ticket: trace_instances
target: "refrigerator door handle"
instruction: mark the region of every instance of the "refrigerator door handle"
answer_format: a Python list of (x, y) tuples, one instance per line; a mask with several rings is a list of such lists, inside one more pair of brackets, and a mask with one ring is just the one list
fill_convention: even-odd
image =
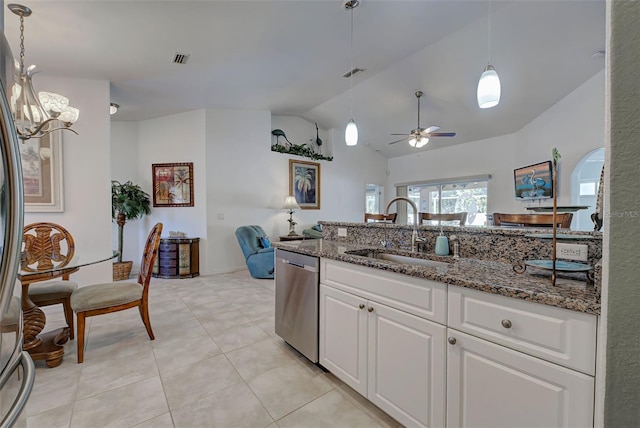
[(14, 402), (8, 412), (0, 423), (0, 428), (7, 428), (13, 426), (23, 409), (28, 399), (32, 389), (35, 378), (35, 365), (29, 353), (22, 350), (20, 358), (15, 359), (11, 366), (5, 371), (8, 375), (0, 384), (0, 389), (8, 379), (9, 376), (12, 375), (18, 364), (22, 365), (24, 373), (23, 381), (15, 401)]

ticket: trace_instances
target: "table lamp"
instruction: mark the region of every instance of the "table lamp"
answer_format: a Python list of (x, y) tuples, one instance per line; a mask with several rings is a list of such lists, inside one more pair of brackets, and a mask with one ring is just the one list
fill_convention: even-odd
[(295, 226), (297, 223), (293, 221), (292, 215), (294, 211), (300, 209), (300, 207), (297, 202), (294, 196), (290, 195), (285, 198), (284, 206), (283, 204), (283, 209), (287, 209), (290, 216), (288, 220), (289, 224), (289, 231), (288, 236), (294, 236), (298, 234), (295, 231)]

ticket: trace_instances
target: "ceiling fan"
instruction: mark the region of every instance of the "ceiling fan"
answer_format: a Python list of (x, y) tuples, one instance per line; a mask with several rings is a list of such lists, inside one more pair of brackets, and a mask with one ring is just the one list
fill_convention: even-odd
[(431, 137), (452, 137), (457, 134), (454, 132), (436, 132), (441, 128), (438, 126), (431, 126), (427, 128), (420, 128), (420, 99), (423, 94), (422, 90), (414, 93), (418, 100), (418, 123), (417, 128), (413, 130), (408, 134), (389, 134), (392, 135), (401, 135), (406, 136), (399, 140), (389, 143), (389, 145), (395, 144), (407, 140), (412, 147), (420, 148), (426, 145)]

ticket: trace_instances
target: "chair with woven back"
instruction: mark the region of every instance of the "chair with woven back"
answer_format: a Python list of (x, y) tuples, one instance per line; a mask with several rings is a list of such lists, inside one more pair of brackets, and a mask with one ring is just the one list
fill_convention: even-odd
[(71, 298), (71, 305), (77, 316), (78, 331), (77, 346), (77, 353), (78, 363), (83, 363), (85, 332), (85, 319), (88, 317), (115, 312), (137, 307), (150, 339), (155, 339), (150, 322), (148, 307), (148, 290), (154, 263), (160, 241), (163, 224), (158, 222), (149, 233), (145, 246), (137, 282), (119, 281), (81, 287), (74, 291)]
[(397, 213), (393, 213), (385, 215), (386, 214), (379, 214), (365, 213), (364, 217), (364, 221), (365, 223), (372, 222), (377, 222), (396, 223)]
[[(75, 245), (72, 235), (63, 227), (55, 223), (43, 222), (28, 224), (23, 229), (23, 249), (22, 270), (33, 272), (41, 270), (50, 270), (54, 268), (63, 268), (73, 258), (75, 251)], [(29, 281), (28, 296), (34, 304), (40, 307), (58, 304), (62, 304), (64, 311), (65, 320), (69, 328), (69, 339), (74, 339), (74, 328), (73, 311), (70, 303), (71, 295), (78, 287), (77, 283), (69, 280), (69, 275), (79, 269), (75, 268), (64, 273), (62, 280), (40, 281), (37, 276), (31, 276)], [(43, 274), (43, 278), (51, 278), (48, 274)]]
[(419, 213), (420, 222), (422, 225), (422, 221), (436, 221), (441, 222), (445, 221), (447, 222), (454, 221), (458, 221), (460, 226), (465, 226), (468, 214), (467, 212), (460, 212), (458, 213), (450, 213), (446, 214), (434, 213)]
[[(553, 227), (553, 214), (512, 214), (494, 213), (493, 216), (494, 226), (510, 226), (533, 227)], [(556, 216), (557, 227), (570, 229), (573, 213), (557, 213)]]

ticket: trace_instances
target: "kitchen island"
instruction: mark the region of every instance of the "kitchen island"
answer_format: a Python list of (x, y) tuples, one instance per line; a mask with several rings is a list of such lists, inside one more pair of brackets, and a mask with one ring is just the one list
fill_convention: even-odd
[[(403, 248), (410, 233), (410, 226), (365, 226), (339, 223), (339, 227), (349, 227), (348, 238), (340, 230), (341, 240), (325, 239), (276, 243), (278, 249), (320, 257), (319, 336), (320, 364), (362, 395), (406, 426), (428, 427), (497, 426), (593, 426), (595, 383), (596, 339), (600, 300), (599, 288), (573, 275), (562, 275), (553, 287), (547, 272), (529, 271), (516, 275), (509, 260), (518, 250), (535, 258), (549, 250), (547, 245), (524, 237), (524, 233), (516, 231), (468, 231), (471, 240), (492, 240), (481, 244), (502, 254), (499, 260), (478, 259), (469, 257), (436, 256), (433, 252), (413, 253)], [(381, 239), (395, 239), (397, 248), (386, 248), (376, 243)], [(336, 237), (337, 229), (325, 228), (326, 236)], [(598, 255), (598, 236), (589, 253)], [(421, 236), (427, 236), (434, 231), (420, 228)], [(459, 236), (467, 228), (453, 228)], [(465, 255), (476, 250), (467, 247)]]

